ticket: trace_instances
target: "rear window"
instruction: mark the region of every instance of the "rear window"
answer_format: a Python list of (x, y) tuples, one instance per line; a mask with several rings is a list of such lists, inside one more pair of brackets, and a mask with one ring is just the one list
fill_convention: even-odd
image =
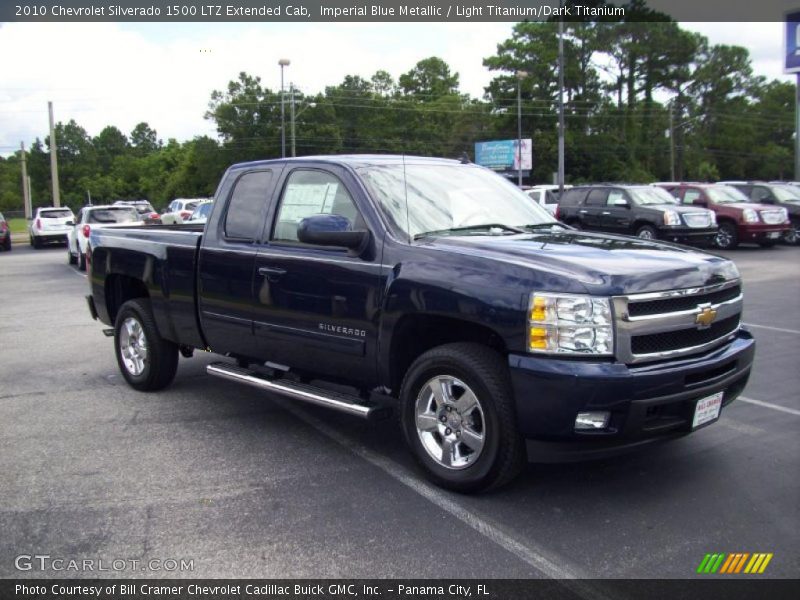
[(559, 205), (571, 206), (575, 206), (581, 203), (587, 192), (585, 189), (574, 189), (565, 191), (558, 200)]
[(39, 217), (47, 219), (64, 218), (69, 218), (73, 216), (72, 212), (67, 209), (56, 209), (54, 210), (40, 211)]
[(112, 207), (103, 209), (96, 209), (89, 212), (87, 222), (91, 223), (104, 224), (132, 222), (139, 220), (139, 216), (135, 209), (128, 207)]

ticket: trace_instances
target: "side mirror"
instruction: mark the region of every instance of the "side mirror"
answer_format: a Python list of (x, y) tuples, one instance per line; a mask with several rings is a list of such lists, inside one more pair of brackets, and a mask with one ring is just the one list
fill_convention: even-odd
[(355, 251), (359, 253), (365, 249), (371, 234), (367, 231), (353, 231), (350, 220), (345, 217), (334, 214), (316, 214), (303, 219), (297, 226), (297, 237), (300, 242), (315, 245), (344, 247)]
[(708, 205), (707, 201), (701, 198), (697, 198), (692, 201), (692, 205), (698, 206), (707, 207)]
[(75, 221), (74, 220), (70, 220), (66, 222), (67, 227), (68, 226), (73, 226), (75, 225)]
[(611, 206), (615, 207), (622, 208), (630, 209), (630, 205), (626, 198), (616, 198), (611, 201)]

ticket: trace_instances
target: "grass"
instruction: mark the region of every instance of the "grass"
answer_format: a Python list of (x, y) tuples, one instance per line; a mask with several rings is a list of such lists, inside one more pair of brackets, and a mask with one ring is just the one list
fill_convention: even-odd
[(8, 224), (9, 228), (12, 233), (23, 233), (23, 234), (27, 232), (28, 224), (27, 220), (23, 218), (12, 218), (8, 220)]

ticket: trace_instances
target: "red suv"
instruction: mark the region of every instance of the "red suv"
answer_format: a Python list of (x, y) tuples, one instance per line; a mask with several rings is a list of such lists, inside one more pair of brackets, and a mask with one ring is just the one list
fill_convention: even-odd
[(712, 184), (682, 183), (680, 184), (658, 184), (666, 189), (683, 204), (705, 207), (715, 212), (719, 228), (715, 241), (716, 246), (722, 249), (733, 249), (741, 242), (750, 242), (757, 243), (763, 247), (772, 247), (786, 234), (790, 226), (787, 211), (783, 208), (752, 202), (736, 188), (726, 185)]

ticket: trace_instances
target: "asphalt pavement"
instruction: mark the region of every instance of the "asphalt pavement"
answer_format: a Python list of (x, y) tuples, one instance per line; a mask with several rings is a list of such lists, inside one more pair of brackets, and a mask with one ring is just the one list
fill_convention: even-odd
[[(91, 576), (202, 577), (269, 577), (526, 578), (557, 577), (628, 578), (691, 578), (706, 552), (773, 552), (765, 577), (798, 577), (800, 568), (800, 248), (743, 248), (726, 254), (737, 263), (745, 281), (745, 320), (759, 342), (755, 368), (743, 398), (724, 410), (718, 423), (680, 440), (611, 460), (563, 465), (532, 465), (513, 484), (489, 494), (465, 497), (430, 486), (412, 462), (394, 421), (372, 424), (277, 398), (206, 375), (205, 365), (220, 358), (202, 353), (182, 361), (173, 386), (156, 394), (136, 393), (119, 376), (111, 342), (86, 309), (87, 279), (67, 262), (63, 246), (36, 251), (20, 245), (0, 257), (0, 577)], [(58, 571), (53, 559), (127, 562), (120, 571)], [(17, 570), (31, 555), (49, 556), (46, 569)], [(171, 561), (191, 563), (191, 568), (171, 570)]]

